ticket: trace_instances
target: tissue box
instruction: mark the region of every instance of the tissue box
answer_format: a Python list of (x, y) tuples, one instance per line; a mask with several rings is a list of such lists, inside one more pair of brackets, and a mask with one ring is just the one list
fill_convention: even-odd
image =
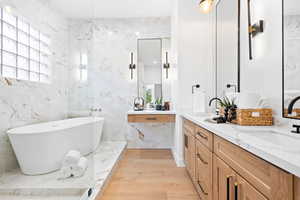
[(244, 126), (272, 126), (273, 124), (273, 110), (271, 109), (237, 109), (237, 115), (236, 113), (237, 119), (232, 122), (233, 123)]

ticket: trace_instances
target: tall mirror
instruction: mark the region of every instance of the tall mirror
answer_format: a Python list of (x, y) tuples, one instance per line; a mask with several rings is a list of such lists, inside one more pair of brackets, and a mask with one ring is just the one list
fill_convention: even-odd
[(240, 2), (235, 0), (218, 0), (216, 7), (216, 25), (215, 29), (216, 39), (216, 96), (219, 97), (225, 96), (224, 95), (229, 92), (240, 92), (240, 45), (239, 41), (240, 35), (239, 29), (240, 25)]
[(163, 97), (162, 73), (162, 47), (163, 43), (161, 38), (156, 38), (152, 39), (139, 39), (138, 42), (138, 89), (139, 93), (138, 96), (144, 97), (147, 110), (148, 109), (153, 109), (156, 101), (160, 101)]
[(283, 117), (296, 119), (300, 119), (300, 58), (299, 54), (300, 50), (300, 4), (299, 0), (284, 0), (283, 3), (283, 65), (283, 102)]

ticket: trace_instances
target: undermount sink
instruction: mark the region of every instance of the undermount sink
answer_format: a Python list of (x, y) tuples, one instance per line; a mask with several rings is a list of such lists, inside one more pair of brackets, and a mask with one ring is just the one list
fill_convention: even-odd
[[(241, 135), (240, 133), (240, 138), (246, 140), (259, 140), (265, 142), (262, 144), (270, 145), (270, 147), (274, 147), (284, 151), (291, 152), (300, 152), (300, 138), (292, 135), (284, 134), (280, 133), (275, 130), (261, 128), (259, 131), (259, 128), (247, 128), (240, 128), (240, 127), (236, 129), (239, 130), (243, 133)], [(259, 141), (256, 142), (259, 143)]]
[(217, 121), (216, 121), (211, 118), (207, 118), (203, 121), (214, 124), (217, 124)]

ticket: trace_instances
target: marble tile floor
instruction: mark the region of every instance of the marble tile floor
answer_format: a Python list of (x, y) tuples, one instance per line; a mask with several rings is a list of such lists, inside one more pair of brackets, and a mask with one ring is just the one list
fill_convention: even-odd
[(88, 188), (93, 188), (94, 193), (98, 193), (102, 188), (106, 180), (111, 174), (113, 169), (126, 147), (126, 142), (102, 142), (94, 153), (88, 156), (89, 164), (88, 170), (84, 176), (79, 178), (73, 178), (62, 180), (59, 179), (59, 172), (54, 172), (49, 174), (37, 176), (29, 176), (23, 175), (19, 169), (6, 173), (0, 180), (0, 200), (16, 200), (20, 199), (25, 200), (33, 200), (40, 199), (38, 200), (66, 199), (79, 200), (80, 198)]

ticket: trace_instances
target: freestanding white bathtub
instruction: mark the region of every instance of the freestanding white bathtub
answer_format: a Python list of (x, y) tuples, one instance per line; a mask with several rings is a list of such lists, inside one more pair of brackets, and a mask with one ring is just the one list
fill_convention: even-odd
[(29, 175), (39, 175), (55, 171), (61, 168), (62, 160), (69, 150), (76, 150), (80, 151), (82, 155), (86, 155), (96, 150), (101, 139), (103, 125), (104, 123), (104, 118), (96, 118), (89, 117), (85, 118), (79, 118), (43, 123), (12, 129), (7, 132), (21, 169), (24, 174)]

